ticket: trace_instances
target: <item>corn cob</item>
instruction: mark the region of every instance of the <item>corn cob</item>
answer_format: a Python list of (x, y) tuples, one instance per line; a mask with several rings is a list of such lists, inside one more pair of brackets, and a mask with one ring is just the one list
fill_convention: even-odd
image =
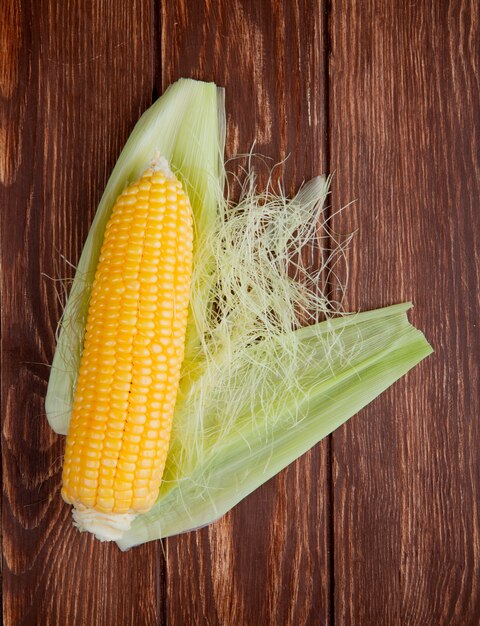
[(66, 443), (62, 495), (67, 502), (74, 505), (74, 520), (79, 529), (92, 531), (101, 539), (116, 539), (127, 529), (135, 516), (150, 509), (157, 497), (166, 459), (184, 349), (192, 259), (193, 226), (189, 200), (180, 183), (171, 172), (165, 159), (157, 158), (153, 166), (119, 196), (108, 222), (92, 289), (87, 318), (85, 341), (75, 393), (71, 422)]

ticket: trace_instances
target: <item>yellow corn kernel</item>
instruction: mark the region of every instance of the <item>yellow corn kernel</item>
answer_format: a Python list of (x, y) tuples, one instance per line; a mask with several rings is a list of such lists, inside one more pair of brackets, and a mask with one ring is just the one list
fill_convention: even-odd
[(130, 186), (118, 197), (107, 226), (90, 298), (84, 348), (69, 432), (67, 438), (62, 494), (66, 501), (75, 505), (78, 513), (93, 509), (102, 514), (133, 514), (150, 509), (157, 497), (166, 458), (179, 379), (187, 321), (188, 293), (191, 275), (193, 230), (190, 203), (180, 183), (167, 168), (148, 169), (138, 181)]

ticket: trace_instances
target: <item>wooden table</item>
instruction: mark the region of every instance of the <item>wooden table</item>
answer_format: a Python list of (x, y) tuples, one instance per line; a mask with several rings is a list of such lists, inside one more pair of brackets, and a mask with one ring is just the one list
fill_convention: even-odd
[[(0, 7), (1, 120), (0, 149), (1, 204), (3, 453), (3, 613), (5, 625), (70, 625), (379, 626), (477, 626), (480, 622), (480, 564), (479, 291), (479, 12), (476, 0), (417, 0), (410, 2), (375, 0), (294, 0), (142, 1), (2, 0)], [(248, 149), (256, 139), (256, 150), (277, 160), (291, 154), (284, 171), (290, 192), (311, 175), (334, 171), (331, 213), (354, 199), (355, 203), (332, 220), (337, 232), (358, 231), (348, 255), (350, 281), (345, 303), (347, 309), (366, 309), (410, 299), (416, 304), (411, 318), (433, 344), (436, 353), (335, 433), (209, 528), (121, 553), (115, 545), (100, 544), (72, 528), (69, 509), (59, 497), (63, 440), (51, 432), (44, 416), (44, 399), (60, 309), (50, 276), (64, 276), (68, 269), (60, 255), (75, 263), (109, 173), (136, 120), (169, 83), (182, 75), (214, 81), (227, 88), (228, 156)]]

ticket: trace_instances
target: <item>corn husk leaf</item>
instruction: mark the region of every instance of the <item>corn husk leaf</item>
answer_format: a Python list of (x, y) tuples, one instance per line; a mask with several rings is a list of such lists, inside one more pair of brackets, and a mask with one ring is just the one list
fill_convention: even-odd
[[(285, 379), (274, 376), (270, 383), (279, 396), (267, 412), (261, 404), (252, 409), (249, 397), (245, 399), (245, 405), (239, 413), (238, 422), (226, 437), (218, 429), (212, 437), (218, 436), (221, 441), (210, 441), (211, 453), (203, 456), (202, 461), (186, 475), (174, 462), (175, 448), (171, 453), (168, 472), (162, 485), (157, 503), (151, 511), (137, 518), (130, 529), (118, 543), (122, 550), (156, 538), (165, 537), (206, 525), (217, 519), (255, 489), (269, 479), (343, 423), (429, 354), (431, 350), (423, 335), (408, 322), (406, 311), (412, 305), (408, 303), (328, 321), (295, 332), (298, 346), (306, 358), (297, 374), (296, 392), (284, 393)], [(275, 338), (272, 345), (263, 347), (269, 351), (291, 351), (291, 346), (282, 346), (282, 339)], [(181, 410), (194, 410), (187, 403)], [(254, 365), (246, 377), (254, 375)], [(254, 355), (251, 362), (256, 363), (259, 355)]]
[[(223, 91), (213, 84), (187, 79), (181, 79), (167, 89), (161, 98), (142, 115), (130, 136), (113, 170), (99, 205), (82, 252), (57, 334), (57, 343), (45, 403), (47, 418), (53, 430), (60, 434), (67, 434), (70, 420), (75, 385), (81, 357), (90, 292), (102, 244), (105, 227), (116, 199), (127, 185), (139, 178), (157, 152), (164, 156), (184, 184), (194, 211), (197, 232), (208, 232), (211, 221), (215, 219), (219, 185), (222, 185), (223, 167), (224, 120)], [(191, 343), (195, 344), (195, 334), (191, 329), (189, 334)]]

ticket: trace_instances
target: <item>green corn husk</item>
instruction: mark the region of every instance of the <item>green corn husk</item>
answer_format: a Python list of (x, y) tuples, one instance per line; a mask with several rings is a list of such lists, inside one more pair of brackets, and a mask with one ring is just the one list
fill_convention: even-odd
[[(423, 335), (409, 324), (405, 314), (411, 305), (407, 303), (326, 322), (297, 331), (300, 348), (307, 357), (306, 364), (298, 373), (296, 393), (280, 392), (280, 397), (267, 413), (260, 404), (253, 413), (247, 398), (237, 425), (218, 447), (211, 441), (212, 451), (186, 476), (182, 476), (181, 468), (170, 463), (157, 503), (151, 511), (135, 519), (130, 529), (117, 544), (124, 549), (158, 538), (166, 537), (211, 523), (342, 424), (431, 352), (430, 348)], [(346, 350), (361, 343), (362, 348), (353, 359), (345, 359)], [(272, 387), (280, 391), (285, 384), (284, 379), (273, 376)], [(269, 349), (283, 351), (282, 340), (278, 339)], [(331, 349), (340, 335), (343, 346)], [(180, 410), (194, 409), (187, 405)], [(254, 366), (248, 376), (254, 376)]]
[[(114, 204), (118, 196), (127, 185), (139, 178), (157, 152), (166, 157), (187, 190), (195, 216), (196, 232), (205, 233), (211, 228), (211, 222), (215, 219), (218, 189), (222, 183), (223, 169), (224, 115), (218, 115), (218, 110), (223, 111), (223, 90), (212, 84), (182, 78), (171, 86), (157, 102), (144, 113), (131, 134), (113, 170), (99, 205), (82, 252), (57, 334), (57, 343), (45, 403), (47, 418), (53, 430), (60, 434), (67, 434), (73, 402), (74, 390), (81, 357), (90, 292), (102, 244), (104, 231)], [(189, 341), (195, 343), (194, 334), (190, 328)]]
[[(138, 516), (118, 544), (123, 549), (157, 538), (166, 537), (209, 524), (348, 419), (432, 351), (422, 334), (409, 324), (406, 314), (409, 303), (365, 313), (336, 317), (340, 310), (320, 290), (322, 270), (334, 267), (343, 254), (343, 243), (333, 251), (325, 250), (322, 232), (334, 239), (322, 215), (329, 182), (319, 177), (307, 183), (291, 201), (269, 183), (264, 191), (258, 193), (251, 167), (247, 170), (240, 202), (233, 204), (222, 196), (225, 177), (223, 162), (224, 121), (223, 92), (213, 85), (185, 79), (172, 85), (157, 103), (143, 115), (126, 145), (108, 183), (83, 252), (62, 322), (46, 400), (48, 420), (57, 432), (67, 433), (77, 371), (81, 354), (88, 298), (106, 223), (114, 200), (126, 184), (139, 176), (157, 150), (166, 157), (185, 185), (192, 203), (195, 225), (194, 266), (185, 356), (165, 473), (157, 502), (150, 512)], [(312, 275), (299, 260), (302, 248), (313, 241), (323, 251), (326, 265)], [(298, 317), (310, 325), (294, 331)], [(327, 320), (317, 323), (319, 314)]]

